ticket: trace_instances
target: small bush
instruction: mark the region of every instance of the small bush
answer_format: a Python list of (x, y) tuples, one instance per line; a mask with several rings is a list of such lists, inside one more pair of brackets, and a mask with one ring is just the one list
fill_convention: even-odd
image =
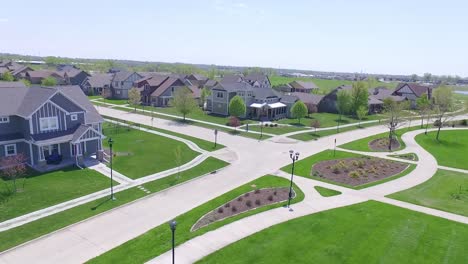
[(230, 203), (226, 203), (225, 206), (227, 208), (231, 207), (230, 206)]
[[(274, 124), (275, 127), (278, 127), (278, 124)], [(465, 119), (465, 121), (466, 121), (466, 120)]]
[(349, 173), (348, 176), (355, 179), (359, 178), (360, 176), (359, 172), (355, 171), (353, 171)]
[(238, 201), (242, 201), (243, 199), (244, 198), (240, 197), (236, 200)]
[(270, 201), (273, 201), (273, 197), (274, 196), (270, 195), (266, 198)]
[(262, 191), (260, 189), (256, 189), (255, 192), (255, 194), (258, 194)]
[(236, 206), (234, 206), (231, 208), (232, 212), (237, 212), (237, 210)]
[(245, 206), (251, 207), (252, 206), (252, 202), (249, 200), (247, 200), (245, 204), (247, 205)]
[(255, 203), (257, 206), (261, 205), (261, 202), (258, 198), (257, 200), (256, 198)]
[(250, 193), (247, 193), (243, 196), (248, 197), (249, 197)]
[(460, 125), (464, 126), (468, 126), (468, 120), (466, 119), (460, 121)]
[(223, 213), (224, 211), (223, 207), (219, 207), (221, 208), (218, 208), (217, 212), (219, 213)]
[(341, 171), (341, 166), (338, 164), (334, 164), (336, 165), (331, 166), (332, 172), (336, 174), (340, 173)]
[(270, 124), (270, 127), (274, 127), (274, 125), (272, 124)]
[(273, 195), (277, 196), (275, 195), (277, 195), (277, 191), (275, 190), (273, 193)]

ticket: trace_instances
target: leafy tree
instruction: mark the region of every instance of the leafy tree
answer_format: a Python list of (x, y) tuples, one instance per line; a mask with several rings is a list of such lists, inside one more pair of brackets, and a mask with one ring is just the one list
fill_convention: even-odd
[(359, 118), (359, 122), (358, 126), (360, 127), (361, 126), (361, 122), (363, 118), (365, 118), (367, 116), (368, 112), (369, 111), (367, 107), (361, 106), (357, 109), (356, 113), (358, 120)]
[(7, 81), (9, 82), (14, 81), (14, 76), (8, 71), (4, 72), (2, 75), (2, 79), (3, 81)]
[(57, 84), (57, 80), (54, 78), (50, 76), (48, 77), (47, 77), (43, 79), (42, 78), (41, 85), (44, 86), (56, 86)]
[(424, 73), (423, 78), (424, 82), (431, 82), (432, 78), (432, 74), (430, 73)]
[(310, 114), (317, 113), (318, 111), (318, 109), (316, 105), (312, 103), (306, 103), (306, 106), (308, 111), (307, 113), (309, 118), (310, 118)]
[(307, 115), (308, 111), (308, 110), (305, 104), (301, 101), (297, 101), (291, 108), (291, 116), (294, 118), (298, 119), (298, 123), (300, 124), (300, 120)]
[(236, 95), (230, 100), (229, 107), (229, 113), (230, 115), (238, 118), (246, 114), (246, 106), (244, 101), (241, 97)]
[(403, 110), (407, 108), (407, 103), (405, 102), (398, 102), (394, 101), (391, 97), (384, 99), (384, 112), (388, 117), (388, 122), (387, 126), (389, 129), (388, 144), (388, 150), (391, 151), (391, 145), (392, 141), (394, 141), (396, 136), (395, 133), (396, 129), (402, 125), (404, 120)]
[(428, 114), (430, 109), (431, 103), (426, 93), (422, 93), (421, 97), (416, 100), (417, 109), (421, 118), (421, 128), (423, 128), (424, 119), (427, 114)]
[(342, 121), (342, 116), (350, 112), (352, 100), (351, 102), (351, 96), (349, 92), (345, 90), (339, 90), (337, 94), (337, 98), (336, 105), (339, 115), (339, 120), (337, 128), (337, 131), (339, 131), (339, 125)]
[(136, 108), (138, 104), (140, 104), (141, 99), (141, 95), (138, 89), (134, 87), (130, 89), (128, 93), (129, 101), (130, 104), (134, 106), (134, 110), (136, 113)]
[(205, 108), (206, 101), (209, 96), (211, 95), (211, 91), (206, 87), (204, 87), (201, 92), (200, 94), (200, 98), (201, 102), (203, 108)]
[(450, 117), (445, 114), (452, 110), (453, 104), (453, 92), (451, 88), (444, 86), (440, 86), (434, 90), (433, 94), (434, 100), (434, 109), (436, 117), (436, 124), (438, 128), (436, 138), (439, 141), (440, 132), (441, 128)]
[[(27, 170), (27, 168), (26, 163), (27, 159), (25, 155), (21, 153), (18, 154), (13, 156), (11, 156), (3, 157), (0, 161), (0, 167), (5, 178), (13, 181), (13, 192), (17, 192), (17, 186), (16, 181), (17, 179), (22, 177), (26, 174)], [(8, 185), (6, 185), (7, 187), (8, 188)], [(12, 191), (8, 189), (9, 190), (7, 191)]]
[(193, 97), (192, 92), (187, 89), (179, 89), (174, 92), (173, 98), (171, 102), (171, 105), (175, 107), (177, 111), (183, 115), (183, 120), (185, 121), (187, 115), (189, 114), (197, 108), (197, 103), (195, 99)]
[(311, 126), (313, 129), (314, 127), (314, 134), (316, 134), (317, 127), (318, 128), (320, 128), (320, 124), (319, 120), (315, 119), (313, 121), (312, 119)]
[(29, 80), (25, 79), (21, 79), (22, 82), (28, 87), (32, 86), (31, 85), (31, 82)]
[(351, 112), (356, 115), (357, 115), (357, 110), (361, 107), (368, 107), (368, 99), (369, 93), (363, 82), (354, 82), (352, 87), (351, 94), (351, 102), (352, 100), (351, 107)]
[(411, 76), (411, 80), (412, 82), (416, 82), (418, 79), (418, 75), (416, 74), (412, 74)]

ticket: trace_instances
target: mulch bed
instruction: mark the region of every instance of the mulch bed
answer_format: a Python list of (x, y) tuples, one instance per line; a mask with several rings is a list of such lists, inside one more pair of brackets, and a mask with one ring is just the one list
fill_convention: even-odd
[(334, 160), (321, 161), (313, 165), (311, 175), (317, 177), (324, 178), (339, 183), (346, 184), (352, 186), (357, 186), (387, 178), (398, 174), (406, 169), (409, 165), (404, 163), (383, 159), (371, 157), (360, 157), (358, 158), (350, 158)]
[[(389, 151), (388, 149), (388, 145), (389, 139), (387, 138), (378, 138), (380, 139), (376, 139), (369, 142), (369, 148), (376, 151)], [(400, 148), (400, 142), (396, 139), (392, 139), (391, 148), (393, 150)]]
[[(230, 201), (210, 212), (202, 217), (192, 226), (191, 231), (195, 231), (202, 227), (206, 226), (212, 223), (229, 217), (234, 216), (253, 209), (264, 206), (288, 200), (289, 192), (289, 187), (282, 187), (280, 188), (271, 188), (259, 189), (244, 194)], [(293, 189), (293, 198), (295, 195)]]

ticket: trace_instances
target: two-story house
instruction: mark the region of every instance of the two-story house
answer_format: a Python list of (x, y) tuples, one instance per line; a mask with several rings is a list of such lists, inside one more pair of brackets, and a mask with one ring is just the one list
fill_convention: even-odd
[(410, 101), (411, 107), (414, 108), (416, 107), (416, 100), (422, 96), (424, 95), (428, 97), (428, 99), (432, 99), (432, 88), (428, 86), (424, 86), (416, 83), (400, 83), (392, 94), (392, 95), (405, 97), (406, 99)]
[(51, 155), (60, 156), (63, 165), (72, 164), (82, 165), (85, 158), (95, 155), (98, 159), (102, 159), (102, 138), (103, 140), (102, 127), (103, 119), (78, 86), (44, 87), (34, 86), (29, 88), (23, 87), (0, 87), (0, 158), (21, 153), (27, 158), (27, 163), (32, 167), (39, 170), (47, 170), (47, 162)]
[(135, 72), (120, 71), (115, 73), (112, 80), (111, 81), (111, 88), (110, 86), (111, 93), (105, 93), (108, 95), (116, 99), (128, 99), (128, 94), (129, 90), (133, 87), (135, 82), (144, 77), (139, 74)]

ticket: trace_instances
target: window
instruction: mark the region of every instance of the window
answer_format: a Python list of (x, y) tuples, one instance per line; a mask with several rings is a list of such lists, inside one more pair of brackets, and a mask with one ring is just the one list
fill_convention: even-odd
[(122, 91), (118, 90), (117, 89), (116, 94), (120, 95), (122, 93), (120, 92)]
[(72, 114), (71, 116), (71, 120), (74, 121), (78, 120), (78, 118), (77, 114)]
[(5, 156), (13, 156), (17, 154), (16, 144), (8, 144), (10, 145), (5, 145)]
[(114, 82), (115, 87), (118, 87), (118, 82)]
[(48, 117), (44, 118), (40, 118), (40, 131), (58, 130), (58, 118), (56, 117)]
[(60, 151), (59, 144), (54, 144), (52, 145), (46, 145), (41, 147), (40, 158), (40, 160), (43, 160), (49, 156), (53, 154), (61, 154)]
[(0, 116), (0, 123), (9, 123), (9, 117), (7, 116)]
[(217, 98), (223, 98), (224, 96), (222, 92), (217, 92)]

